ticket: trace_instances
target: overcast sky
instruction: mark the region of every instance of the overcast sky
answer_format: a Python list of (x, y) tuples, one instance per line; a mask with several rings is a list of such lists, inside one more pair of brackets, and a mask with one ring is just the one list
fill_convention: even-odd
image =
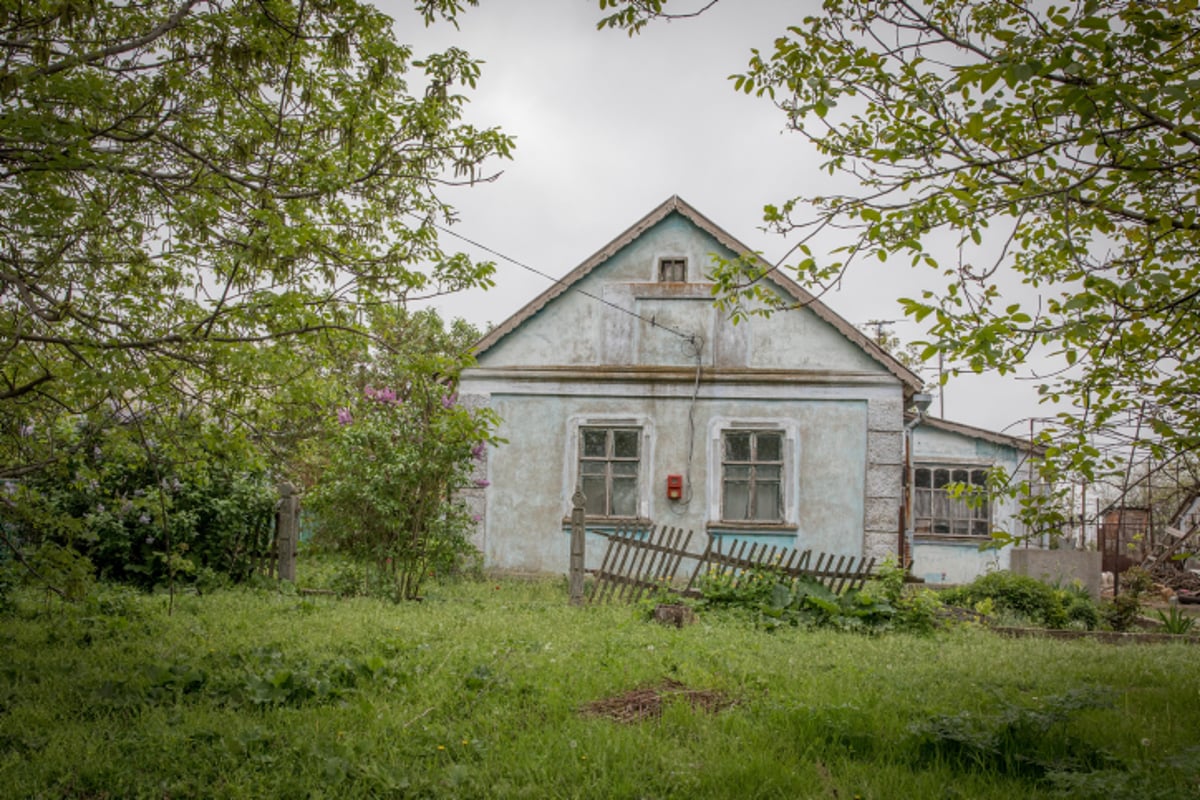
[[(822, 158), (799, 135), (784, 131), (784, 116), (767, 101), (735, 92), (727, 76), (743, 70), (754, 46), (769, 52), (773, 39), (816, 4), (790, 0), (727, 0), (697, 19), (650, 25), (639, 37), (595, 27), (601, 15), (596, 0), (485, 0), (459, 17), (459, 30), (445, 23), (426, 29), (409, 0), (375, 0), (396, 22), (397, 37), (421, 54), (454, 45), (485, 61), (478, 89), (471, 96), (469, 121), (502, 127), (518, 141), (513, 161), (495, 164), (504, 173), (495, 181), (444, 195), (461, 213), (455, 232), (550, 275), (564, 275), (672, 194), (677, 194), (738, 239), (774, 263), (793, 243), (762, 230), (762, 206), (798, 195), (853, 190), (819, 169)], [(952, 380), (945, 397), (945, 418), (1020, 435), (1029, 433), (1024, 418), (1045, 414), (1029, 381), (990, 377)], [(871, 320), (903, 320), (897, 297), (919, 295), (920, 285), (937, 286), (936, 277), (902, 264), (861, 264), (825, 302), (848, 321), (860, 326)], [(546, 288), (547, 280), (447, 236), (446, 248), (497, 261), (496, 287), (484, 293), (465, 293), (437, 302), (446, 316), (461, 316), (479, 325), (501, 322)], [(904, 320), (891, 327), (905, 341), (922, 338), (918, 326)]]

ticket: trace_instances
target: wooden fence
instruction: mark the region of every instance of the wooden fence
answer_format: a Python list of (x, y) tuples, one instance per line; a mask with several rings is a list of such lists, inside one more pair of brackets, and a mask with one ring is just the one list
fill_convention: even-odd
[(600, 567), (591, 571), (596, 578), (587, 597), (588, 602), (636, 602), (644, 592), (673, 582), (682, 560), (689, 557), (688, 548), (694, 533), (677, 528), (653, 526), (649, 528), (634, 526), (621, 526), (608, 536), (609, 544)]
[(694, 533), (677, 528), (661, 526), (621, 526), (608, 536), (608, 545), (600, 566), (589, 572), (595, 577), (587, 596), (587, 602), (636, 602), (648, 591), (673, 585), (681, 564), (686, 560), (696, 562), (689, 581), (681, 593), (687, 596), (700, 596), (700, 581), (707, 576), (727, 578), (735, 587), (743, 576), (754, 570), (770, 569), (786, 579), (806, 578), (816, 580), (835, 592), (860, 588), (871, 575), (876, 559), (820, 553), (742, 541), (736, 542), (726, 552), (720, 539), (710, 537), (704, 551), (697, 553), (688, 550)]

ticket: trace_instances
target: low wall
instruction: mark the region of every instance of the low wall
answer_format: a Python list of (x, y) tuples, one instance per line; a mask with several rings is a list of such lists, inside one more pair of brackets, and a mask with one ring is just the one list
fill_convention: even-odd
[(1101, 553), (1097, 551), (1058, 549), (1052, 550), (1013, 548), (1010, 558), (1010, 570), (1017, 574), (1033, 577), (1047, 583), (1066, 585), (1076, 580), (1080, 581), (1093, 599), (1099, 600), (1101, 588)]

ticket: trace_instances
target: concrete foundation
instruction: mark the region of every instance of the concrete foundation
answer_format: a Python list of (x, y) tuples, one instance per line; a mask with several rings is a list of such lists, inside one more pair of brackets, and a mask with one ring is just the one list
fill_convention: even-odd
[(1010, 556), (1010, 568), (1014, 573), (1033, 577), (1047, 583), (1064, 585), (1079, 580), (1094, 600), (1100, 600), (1101, 582), (1101, 553), (1097, 551), (1058, 549), (1051, 550), (1014, 548)]

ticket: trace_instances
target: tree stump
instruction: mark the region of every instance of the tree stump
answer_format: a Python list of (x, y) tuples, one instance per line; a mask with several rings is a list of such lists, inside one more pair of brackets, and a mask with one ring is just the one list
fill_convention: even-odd
[(678, 628), (692, 624), (696, 621), (695, 612), (689, 607), (682, 604), (658, 604), (654, 610), (654, 620), (661, 624), (674, 626)]

